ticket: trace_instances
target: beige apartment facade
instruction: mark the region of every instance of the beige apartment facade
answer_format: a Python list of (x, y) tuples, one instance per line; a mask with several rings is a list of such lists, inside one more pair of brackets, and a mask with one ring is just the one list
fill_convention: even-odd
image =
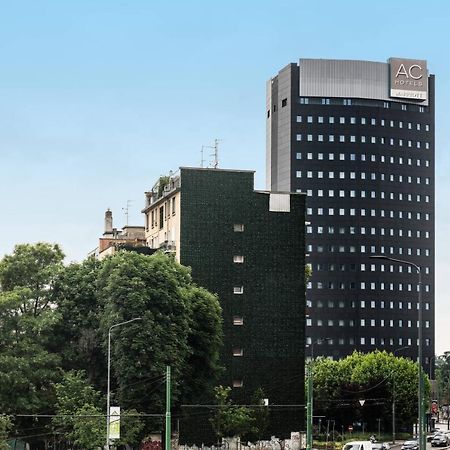
[(181, 202), (181, 188), (179, 175), (170, 175), (167, 177), (161, 177), (150, 192), (146, 192), (146, 206), (142, 211), (145, 215), (145, 237), (147, 246), (153, 249), (161, 249), (169, 253), (174, 253), (177, 261), (180, 261), (180, 254)]

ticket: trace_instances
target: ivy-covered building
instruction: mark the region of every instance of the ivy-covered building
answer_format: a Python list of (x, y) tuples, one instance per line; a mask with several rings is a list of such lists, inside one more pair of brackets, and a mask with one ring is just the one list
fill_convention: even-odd
[(182, 167), (176, 174), (160, 178), (151, 191), (146, 193), (147, 204), (143, 211), (146, 217), (146, 237), (148, 246), (174, 253), (179, 262), (192, 268), (192, 274), (195, 281), (218, 295), (223, 311), (224, 343), (221, 358), (225, 370), (221, 383), (232, 388), (232, 399), (242, 404), (250, 404), (255, 391), (261, 387), (268, 400), (273, 429), (268, 431), (283, 437), (289, 436), (290, 432), (303, 429), (304, 400), (305, 258), (304, 232), (305, 228), (305, 195), (296, 193), (259, 191), (254, 190), (254, 171), (195, 168)]

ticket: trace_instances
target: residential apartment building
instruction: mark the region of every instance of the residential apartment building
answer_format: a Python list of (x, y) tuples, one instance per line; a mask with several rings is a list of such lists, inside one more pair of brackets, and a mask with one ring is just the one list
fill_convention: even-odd
[(145, 222), (147, 243), (149, 247), (171, 253), (181, 263), (192, 268), (193, 279), (200, 285), (217, 294), (223, 311), (224, 343), (221, 358), (225, 371), (221, 383), (232, 388), (232, 397), (240, 403), (249, 404), (255, 391), (261, 386), (270, 405), (279, 405), (270, 412), (277, 435), (289, 436), (291, 431), (298, 431), (303, 427), (304, 405), (304, 358), (305, 292), (304, 270), (305, 262), (304, 232), (305, 214), (305, 195), (293, 193), (255, 191), (253, 171), (192, 168), (183, 167), (175, 174), (160, 178), (151, 190), (146, 193)]

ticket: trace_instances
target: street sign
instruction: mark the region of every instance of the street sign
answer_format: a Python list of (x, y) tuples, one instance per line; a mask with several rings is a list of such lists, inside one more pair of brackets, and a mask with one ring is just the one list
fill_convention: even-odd
[(115, 439), (120, 439), (120, 407), (110, 407), (109, 424), (110, 424), (109, 429), (109, 438), (110, 440)]

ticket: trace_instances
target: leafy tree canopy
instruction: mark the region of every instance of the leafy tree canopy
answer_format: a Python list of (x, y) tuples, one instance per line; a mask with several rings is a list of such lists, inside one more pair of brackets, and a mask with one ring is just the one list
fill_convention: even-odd
[[(105, 399), (98, 393), (106, 391), (106, 360), (108, 332), (111, 326), (136, 317), (142, 317), (141, 321), (113, 328), (111, 334), (112, 389), (111, 394), (112, 404), (119, 404), (129, 415), (124, 422), (123, 441), (136, 442), (145, 431), (143, 419), (130, 413), (133, 409), (142, 413), (164, 413), (164, 376), (166, 364), (173, 368), (173, 406), (210, 391), (219, 371), (219, 351), (222, 337), (221, 310), (217, 297), (193, 283), (189, 270), (163, 254), (147, 256), (131, 252), (120, 252), (102, 261), (90, 258), (78, 264), (63, 265), (64, 254), (56, 244), (17, 245), (13, 254), (4, 257), (0, 262), (0, 343), (2, 350), (0, 358), (0, 411), (7, 413), (47, 414), (59, 411), (60, 415), (51, 425), (47, 419), (15, 419), (15, 431), (39, 429), (41, 433), (50, 426), (64, 431), (66, 439), (83, 448), (93, 448), (103, 444)], [(64, 414), (76, 410), (85, 420)]]
[(172, 393), (175, 404), (182, 398), (204, 391), (212, 381), (210, 377), (217, 372), (219, 348), (221, 340), (221, 311), (217, 298), (205, 290), (193, 284), (189, 270), (179, 264), (173, 259), (162, 254), (147, 256), (131, 252), (120, 252), (113, 257), (106, 260), (99, 275), (98, 284), (100, 299), (104, 306), (104, 313), (101, 324), (104, 331), (104, 343), (106, 347), (107, 331), (112, 325), (138, 317), (143, 320), (112, 329), (112, 359), (116, 382), (115, 387), (116, 399), (126, 408), (136, 408), (142, 412), (159, 412), (163, 410), (164, 404), (161, 392), (162, 383), (155, 382), (169, 364), (172, 368), (173, 380)]
[[(390, 410), (394, 396), (397, 407), (397, 417), (400, 424), (408, 425), (414, 422), (417, 412), (418, 366), (411, 360), (381, 351), (366, 354), (355, 352), (342, 360), (336, 361), (320, 358), (316, 359), (313, 364), (314, 406), (315, 414), (322, 414), (327, 417), (336, 419), (343, 424), (348, 424), (356, 420), (362, 420), (367, 422), (375, 428), (376, 419), (387, 420), (386, 427), (391, 419)], [(359, 400), (364, 400), (364, 406), (359, 405)], [(430, 390), (428, 381), (426, 387), (426, 392)]]
[[(49, 350), (49, 343), (52, 338), (52, 328), (60, 317), (55, 307), (54, 289), (55, 281), (63, 269), (62, 261), (64, 256), (58, 245), (39, 243), (34, 245), (26, 244), (16, 246), (12, 255), (5, 256), (0, 262), (0, 342), (2, 350), (0, 357), (0, 410), (7, 413), (38, 414), (47, 413), (51, 411), (54, 400), (52, 384), (59, 379), (60, 373), (58, 369), (60, 358), (58, 354)], [(25, 418), (15, 420), (16, 429), (29, 428), (32, 422), (34, 426), (42, 425), (42, 420), (33, 421)]]

